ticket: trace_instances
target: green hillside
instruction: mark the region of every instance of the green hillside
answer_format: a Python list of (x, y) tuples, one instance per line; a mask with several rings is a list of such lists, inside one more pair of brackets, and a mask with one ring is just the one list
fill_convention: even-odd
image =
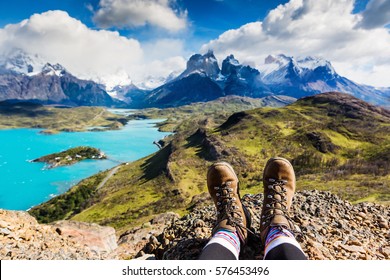
[[(91, 195), (83, 200), (85, 207), (75, 212), (68, 210), (65, 216), (75, 220), (94, 222), (105, 225), (111, 225), (121, 232), (131, 227), (148, 221), (154, 214), (171, 211), (184, 214), (194, 201), (206, 197), (198, 194), (206, 192), (206, 170), (213, 161), (226, 160), (232, 164), (241, 180), (242, 194), (262, 192), (262, 170), (268, 158), (274, 156), (282, 156), (291, 160), (296, 170), (298, 189), (310, 189), (329, 190), (352, 202), (367, 201), (390, 204), (389, 184), (390, 180), (390, 112), (370, 105), (349, 95), (337, 93), (326, 93), (302, 99), (283, 108), (260, 108), (233, 114), (223, 122), (209, 114), (206, 120), (198, 117), (187, 118), (177, 128), (173, 137), (161, 150), (150, 156), (127, 165), (122, 165), (103, 187), (90, 193)], [(31, 213), (42, 220), (48, 221), (46, 210), (55, 207), (55, 203), (50, 201), (33, 209)]]
[(92, 127), (96, 127), (101, 130), (112, 129), (119, 129), (126, 123), (126, 119), (111, 113), (104, 108), (98, 107), (86, 107), (62, 108), (25, 102), (11, 103), (4, 101), (0, 103), (0, 129), (21, 128), (37, 128), (44, 129), (43, 132), (48, 134), (57, 133), (60, 131), (83, 131), (88, 130)]

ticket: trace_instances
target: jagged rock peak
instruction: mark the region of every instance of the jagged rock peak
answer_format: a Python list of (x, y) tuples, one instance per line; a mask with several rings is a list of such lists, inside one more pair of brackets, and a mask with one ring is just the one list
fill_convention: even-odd
[(266, 64), (270, 64), (275, 63), (280, 65), (281, 66), (286, 64), (291, 61), (291, 57), (287, 57), (287, 56), (283, 54), (278, 54), (280, 55), (268, 55), (265, 59), (264, 63)]
[(237, 68), (242, 67), (242, 66), (239, 62), (234, 56), (235, 55), (231, 54), (224, 59), (222, 63), (222, 67), (221, 74), (225, 76), (228, 75), (237, 70)]
[(66, 70), (63, 66), (57, 63), (55, 64), (46, 63), (42, 69), (42, 74), (47, 75), (51, 75), (62, 76), (64, 73), (65, 75)]
[(213, 78), (217, 77), (220, 72), (220, 69), (216, 58), (214, 55), (213, 51), (209, 50), (206, 54), (203, 55), (199, 54), (195, 54), (191, 56), (187, 63), (187, 67), (186, 69), (181, 76), (184, 77), (194, 73), (204, 74), (205, 75)]
[(300, 69), (314, 70), (320, 67), (324, 67), (329, 69), (332, 73), (336, 73), (334, 69), (330, 62), (322, 58), (314, 56), (300, 56), (296, 57), (292, 56), (287, 56), (283, 54), (277, 55), (270, 55), (265, 58), (264, 64), (267, 65), (272, 64), (276, 64), (280, 67), (290, 64), (292, 67), (296, 67)]

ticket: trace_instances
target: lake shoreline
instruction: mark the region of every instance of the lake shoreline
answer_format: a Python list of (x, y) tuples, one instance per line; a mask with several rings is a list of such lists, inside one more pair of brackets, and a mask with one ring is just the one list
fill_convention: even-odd
[[(146, 120), (130, 120), (122, 129), (96, 132), (89, 131), (68, 133), (62, 132), (52, 135), (41, 134), (38, 128), (21, 128), (0, 130), (0, 138), (7, 139), (0, 149), (0, 208), (12, 210), (25, 210), (49, 200), (53, 196), (63, 193), (82, 180), (102, 171), (110, 169), (123, 162), (131, 162), (156, 152), (158, 148), (153, 142), (158, 141), (171, 134), (159, 132), (155, 124), (164, 120), (158, 119), (150, 119)], [(44, 163), (30, 163), (31, 159), (35, 159), (50, 154), (78, 146), (89, 146), (98, 148), (106, 154), (108, 159), (96, 161), (92, 160), (85, 160), (72, 165), (44, 170)], [(18, 197), (24, 197), (19, 202)]]

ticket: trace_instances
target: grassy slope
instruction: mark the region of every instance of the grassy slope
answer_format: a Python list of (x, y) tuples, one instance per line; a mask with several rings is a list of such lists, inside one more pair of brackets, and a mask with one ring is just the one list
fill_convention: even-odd
[(183, 121), (190, 120), (194, 118), (201, 119), (208, 119), (217, 122), (222, 122), (230, 115), (235, 112), (243, 111), (261, 107), (280, 107), (295, 101), (295, 99), (287, 96), (280, 96), (276, 98), (267, 97), (267, 98), (256, 99), (247, 97), (233, 96), (226, 96), (213, 101), (205, 102), (200, 102), (175, 108), (158, 109), (154, 108), (141, 110), (137, 113), (129, 117), (136, 118), (167, 119), (165, 122), (159, 123), (160, 130), (169, 132), (182, 130), (179, 126)]
[(114, 128), (121, 127), (121, 118), (114, 114), (109, 113), (106, 109), (99, 107), (87, 107), (65, 108), (57, 108), (38, 105), (27, 104), (21, 103), (23, 104), (5, 105), (0, 104), (0, 129), (19, 128), (31, 127), (36, 128), (45, 128), (47, 133), (54, 133), (58, 131), (81, 131), (85, 130), (89, 127), (102, 126), (109, 128)]
[(347, 95), (329, 94), (301, 100), (282, 109), (261, 108), (232, 115), (223, 125), (217, 118), (208, 117), (208, 121), (195, 117), (186, 120), (177, 127), (177, 131), (171, 142), (158, 152), (148, 157), (121, 167), (120, 171), (107, 182), (106, 186), (98, 191), (92, 198), (94, 202), (92, 206), (71, 218), (77, 220), (94, 222), (113, 226), (121, 231), (149, 220), (153, 214), (169, 211), (184, 213), (191, 204), (192, 196), (207, 191), (205, 176), (207, 168), (214, 160), (225, 160), (232, 163), (241, 181), (242, 193), (256, 193), (262, 190), (262, 169), (267, 159), (273, 156), (283, 156), (293, 161), (298, 177), (298, 189), (318, 189), (329, 190), (347, 199), (357, 202), (364, 200), (388, 204), (390, 200), (389, 194), (390, 116), (389, 111), (381, 111)]

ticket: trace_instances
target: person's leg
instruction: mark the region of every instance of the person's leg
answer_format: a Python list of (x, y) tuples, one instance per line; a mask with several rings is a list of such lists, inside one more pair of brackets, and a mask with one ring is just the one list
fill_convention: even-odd
[(284, 228), (278, 227), (271, 227), (268, 234), (265, 242), (264, 259), (269, 260), (303, 260), (307, 259), (302, 250), (299, 244), (296, 240), (293, 234), (288, 230)]
[(232, 232), (224, 230), (218, 230), (213, 236), (203, 249), (199, 259), (202, 260), (212, 259), (217, 260), (236, 260), (239, 258), (240, 246), (240, 241), (236, 233), (237, 232)]
[(292, 166), (290, 162), (283, 158), (271, 158), (267, 163), (263, 175), (264, 199), (261, 217), (260, 234), (265, 249), (264, 254), (264, 259), (307, 259), (293, 234), (294, 226), (289, 216), (288, 212), (291, 206), (292, 200), (295, 190), (295, 174)]
[(247, 242), (247, 230), (250, 226), (250, 218), (249, 213), (242, 204), (239, 193), (239, 181), (232, 167), (227, 162), (220, 162), (214, 164), (209, 168), (207, 176), (207, 183), (209, 192), (215, 204), (217, 211), (217, 221), (212, 233), (212, 237), (203, 250), (199, 259), (214, 259), (218, 260), (231, 259), (238, 259), (240, 248)]

